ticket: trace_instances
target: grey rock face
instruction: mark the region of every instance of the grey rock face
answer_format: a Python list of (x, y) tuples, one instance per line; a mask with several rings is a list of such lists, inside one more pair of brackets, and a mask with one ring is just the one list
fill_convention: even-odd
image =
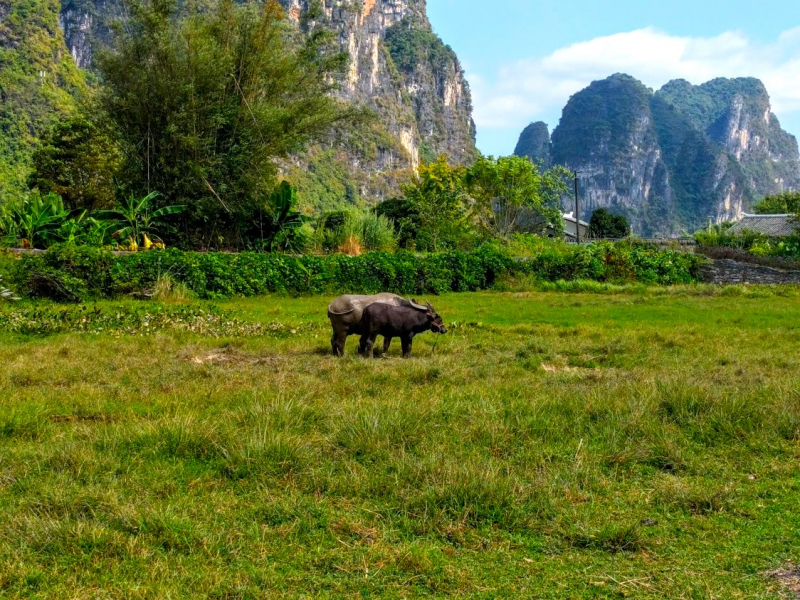
[(62, 0), (59, 18), (59, 24), (63, 32), (67, 48), (79, 68), (86, 69), (91, 69), (94, 54), (96, 50), (111, 39), (111, 25), (116, 21), (124, 18), (124, 9), (122, 3), (117, 0)]

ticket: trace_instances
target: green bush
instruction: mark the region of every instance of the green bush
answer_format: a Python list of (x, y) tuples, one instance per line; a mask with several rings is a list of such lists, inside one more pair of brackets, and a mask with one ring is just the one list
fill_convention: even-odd
[(581, 247), (558, 243), (543, 243), (538, 252), (523, 258), (515, 258), (503, 247), (486, 245), (469, 252), (454, 251), (423, 255), (406, 252), (374, 252), (355, 257), (341, 255), (292, 257), (287, 255), (244, 252), (239, 254), (186, 252), (172, 249), (116, 256), (105, 250), (64, 245), (51, 247), (44, 254), (24, 256), (12, 266), (10, 280), (20, 292), (29, 297), (46, 297), (78, 301), (152, 292), (158, 279), (168, 277), (204, 299), (259, 295), (269, 293), (312, 294), (345, 292), (370, 293), (389, 291), (404, 294), (433, 294), (474, 291), (491, 288), (502, 276), (528, 276), (542, 281), (583, 280), (618, 283), (633, 282), (667, 285), (692, 282), (703, 257), (660, 249), (646, 244), (633, 242), (615, 243), (605, 242)]

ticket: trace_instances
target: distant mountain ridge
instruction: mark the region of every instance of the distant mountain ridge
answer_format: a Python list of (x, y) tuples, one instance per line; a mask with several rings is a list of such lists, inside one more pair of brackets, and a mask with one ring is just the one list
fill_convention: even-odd
[(544, 123), (530, 125), (521, 136), (516, 153), (581, 172), (582, 217), (588, 218), (595, 208), (604, 207), (626, 216), (638, 234), (672, 236), (704, 226), (709, 221), (720, 222), (737, 218), (762, 196), (788, 189), (800, 189), (800, 155), (796, 138), (784, 131), (771, 109), (768, 91), (757, 78), (717, 79), (695, 86), (684, 80), (671, 81), (655, 93), (629, 75), (617, 74), (595, 83), (571, 97), (548, 144), (542, 144)]

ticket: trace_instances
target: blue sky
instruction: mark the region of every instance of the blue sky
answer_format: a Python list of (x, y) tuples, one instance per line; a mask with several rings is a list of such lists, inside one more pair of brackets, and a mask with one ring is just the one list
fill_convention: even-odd
[(655, 89), (674, 78), (685, 78), (697, 85), (715, 77), (755, 76), (763, 80), (772, 98), (773, 108), (787, 131), (800, 136), (800, 0), (667, 0), (574, 0), (570, 2), (547, 0), (428, 0), (428, 12), (435, 30), (459, 54), (472, 88), (479, 149), (486, 154), (503, 155), (512, 153), (521, 129), (531, 121), (542, 120), (555, 128), (567, 98), (594, 80), (625, 71)]

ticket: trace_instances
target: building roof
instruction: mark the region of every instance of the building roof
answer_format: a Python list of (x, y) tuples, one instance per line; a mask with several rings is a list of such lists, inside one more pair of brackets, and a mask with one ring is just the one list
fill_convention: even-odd
[[(567, 221), (574, 223), (575, 221), (574, 212), (570, 212), (562, 215), (564, 220)], [(589, 223), (585, 222), (586, 221), (581, 220), (580, 225), (585, 227), (589, 227)]]
[(800, 224), (796, 215), (787, 214), (773, 215), (760, 215), (744, 214), (742, 219), (735, 223), (727, 232), (737, 234), (749, 231), (762, 234), (771, 237), (785, 237), (790, 235), (797, 231)]

